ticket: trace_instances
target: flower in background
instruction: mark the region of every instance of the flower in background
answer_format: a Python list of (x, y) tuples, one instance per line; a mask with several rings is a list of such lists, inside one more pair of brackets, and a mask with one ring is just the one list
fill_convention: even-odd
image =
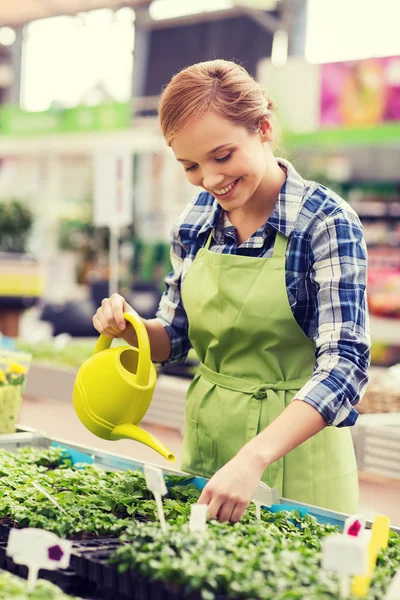
[(22, 385), (25, 381), (28, 368), (18, 363), (10, 361), (8, 364), (7, 371), (0, 370), (0, 387), (7, 385)]
[(7, 373), (22, 375), (26, 375), (27, 371), (27, 367), (24, 366), (19, 363), (13, 362), (10, 361), (8, 367)]

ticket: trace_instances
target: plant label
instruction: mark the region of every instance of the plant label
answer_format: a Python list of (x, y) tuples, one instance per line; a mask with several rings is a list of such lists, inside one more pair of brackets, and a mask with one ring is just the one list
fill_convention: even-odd
[(279, 503), (279, 496), (278, 492), (275, 488), (271, 488), (265, 484), (266, 483), (261, 482), (255, 492), (251, 501), (260, 503), (260, 505), (264, 506), (269, 507), (273, 504)]
[(168, 492), (163, 475), (162, 470), (158, 467), (150, 465), (144, 465), (144, 472), (146, 480), (146, 484), (149, 490), (154, 494), (158, 494), (162, 496), (166, 495)]
[(27, 528), (19, 530), (17, 529), (12, 529), (9, 536), (7, 548), (7, 554), (18, 564), (26, 565), (29, 571), (28, 580), (28, 589), (32, 590), (35, 587), (39, 570), (43, 568), (51, 570), (68, 568), (72, 546), (72, 542), (60, 538), (53, 533), (35, 528)]
[(400, 569), (398, 570), (397, 570), (390, 584), (386, 594), (385, 596), (385, 600), (400, 600)]
[(32, 482), (33, 487), (34, 487), (40, 492), (51, 502), (62, 512), (66, 515), (66, 510), (62, 508), (60, 504), (41, 486), (35, 482)]
[(355, 537), (361, 536), (362, 537), (364, 533), (365, 529), (365, 520), (364, 516), (360, 515), (354, 515), (346, 519), (344, 527), (344, 534)]
[(329, 571), (334, 571), (339, 575), (340, 593), (340, 598), (348, 598), (350, 595), (351, 584), (350, 575), (362, 575), (366, 573), (368, 568), (368, 551), (367, 546), (363, 540), (354, 536), (334, 534), (326, 537), (323, 541), (323, 551), (322, 568)]
[(266, 485), (265, 483), (261, 482), (253, 496), (252, 501), (255, 505), (256, 509), (256, 515), (258, 520), (261, 520), (261, 506), (269, 507), (273, 504), (277, 504), (279, 501), (279, 495), (277, 490)]
[(370, 586), (371, 577), (375, 567), (378, 553), (381, 549), (387, 547), (388, 543), (390, 519), (387, 516), (376, 516), (372, 525), (371, 536), (368, 546), (368, 567), (366, 573), (360, 576), (356, 576), (353, 580), (352, 587), (352, 592), (354, 596), (361, 598), (367, 597)]
[(191, 511), (189, 525), (190, 532), (200, 532), (204, 533), (206, 530), (207, 514), (208, 504), (191, 504)]
[(153, 493), (157, 508), (161, 528), (164, 533), (168, 532), (162, 503), (162, 496), (167, 494), (168, 492), (163, 475), (162, 470), (158, 467), (151, 465), (144, 465), (144, 472), (148, 489)]

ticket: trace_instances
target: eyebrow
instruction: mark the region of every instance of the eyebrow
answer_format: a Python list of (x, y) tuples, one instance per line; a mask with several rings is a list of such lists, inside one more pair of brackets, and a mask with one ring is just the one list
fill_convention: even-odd
[[(207, 152), (207, 156), (209, 156), (218, 151), (228, 146), (232, 146), (234, 144), (228, 143), (227, 143), (218, 146)], [(180, 162), (194, 162), (187, 159), (182, 159), (178, 158), (177, 160)]]

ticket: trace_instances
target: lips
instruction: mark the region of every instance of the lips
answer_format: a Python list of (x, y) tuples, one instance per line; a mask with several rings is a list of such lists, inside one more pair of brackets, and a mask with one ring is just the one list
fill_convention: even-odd
[(236, 187), (240, 179), (240, 177), (233, 182), (226, 186), (217, 190), (216, 189), (212, 190), (213, 195), (220, 198), (229, 196)]

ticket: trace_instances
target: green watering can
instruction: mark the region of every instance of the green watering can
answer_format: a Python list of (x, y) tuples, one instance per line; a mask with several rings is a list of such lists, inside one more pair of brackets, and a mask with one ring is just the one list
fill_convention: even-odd
[(175, 461), (175, 456), (162, 442), (138, 426), (151, 403), (157, 377), (155, 368), (151, 360), (150, 345), (146, 328), (140, 319), (129, 313), (124, 313), (124, 319), (133, 325), (138, 339), (138, 348), (128, 345), (110, 349), (112, 339), (100, 334), (93, 356), (83, 363), (79, 370), (74, 384), (73, 399), (75, 411), (85, 427), (95, 435), (106, 440), (132, 439), (143, 443), (154, 449), (171, 462)]

